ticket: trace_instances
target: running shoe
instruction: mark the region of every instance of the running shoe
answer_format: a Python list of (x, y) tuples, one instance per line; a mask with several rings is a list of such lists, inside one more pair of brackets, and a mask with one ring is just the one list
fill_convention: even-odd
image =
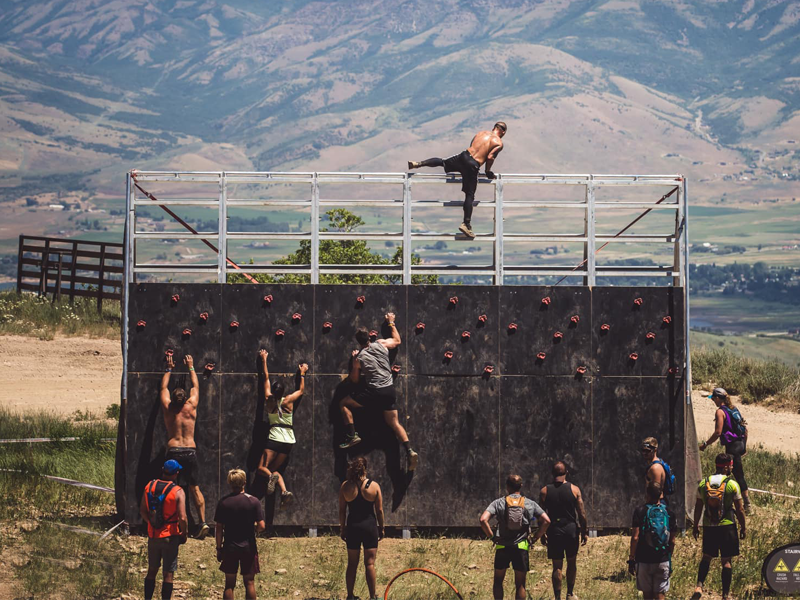
[(691, 595), (691, 600), (700, 600), (700, 599), (702, 596), (702, 591), (700, 591), (696, 589), (692, 596)]
[(346, 449), (358, 444), (362, 441), (357, 432), (356, 431), (355, 435), (351, 435), (347, 434), (344, 441), (338, 446), (342, 449)]
[(409, 449), (407, 456), (408, 456), (408, 472), (416, 471), (415, 470), (419, 462), (419, 454), (412, 449)]
[(420, 163), (415, 161), (408, 161), (408, 170), (410, 170), (420, 168)]
[(281, 494), (281, 500), (280, 504), (279, 509), (283, 509), (292, 504), (294, 500), (294, 496), (292, 492), (286, 491)]
[(210, 531), (210, 527), (204, 522), (200, 524), (200, 525), (194, 537), (198, 540), (203, 540), (207, 536)]
[(459, 230), (471, 239), (475, 239), (475, 235), (471, 227), (471, 226), (465, 223), (463, 223), (459, 226)]
[(272, 473), (270, 476), (268, 481), (267, 492), (268, 495), (272, 495), (275, 491), (276, 486), (278, 482), (279, 477), (279, 473)]

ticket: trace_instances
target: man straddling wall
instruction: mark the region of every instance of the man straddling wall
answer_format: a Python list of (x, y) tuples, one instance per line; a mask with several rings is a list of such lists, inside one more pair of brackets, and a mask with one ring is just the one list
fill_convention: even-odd
[(167, 366), (161, 382), (160, 399), (168, 437), (166, 459), (172, 459), (178, 462), (182, 468), (181, 471), (180, 484), (188, 489), (198, 513), (200, 523), (194, 537), (201, 540), (211, 531), (205, 520), (205, 501), (197, 480), (197, 460), (194, 433), (197, 416), (197, 409), (199, 402), (199, 381), (193, 365), (192, 355), (185, 355), (184, 362), (188, 367), (191, 380), (191, 387), (188, 396), (183, 388), (177, 388), (170, 394), (168, 387), (174, 365), (173, 356), (169, 353), (166, 358)]

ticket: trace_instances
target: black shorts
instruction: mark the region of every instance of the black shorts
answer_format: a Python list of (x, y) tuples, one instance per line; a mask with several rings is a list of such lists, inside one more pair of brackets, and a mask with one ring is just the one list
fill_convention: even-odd
[(244, 548), (232, 547), (234, 548), (224, 549), (222, 553), (223, 560), (221, 562), (219, 570), (228, 575), (235, 575), (239, 570), (242, 576), (254, 576), (260, 572), (259, 556), (257, 550), (252, 550), (248, 548)]
[(196, 448), (180, 447), (173, 447), (167, 449), (165, 460), (176, 460), (182, 467), (178, 474), (178, 483), (181, 487), (192, 486), (197, 486), (197, 459)]
[(723, 526), (703, 526), (703, 536), (702, 549), (703, 553), (712, 557), (731, 557), (739, 555), (739, 539), (736, 525), (725, 525)]
[(381, 388), (370, 388), (366, 387), (354, 394), (353, 399), (359, 404), (364, 407), (378, 410), (387, 411), (396, 410), (396, 392), (393, 385)]
[(277, 453), (282, 454), (289, 455), (292, 449), (295, 444), (286, 443), (273, 440), (267, 439), (266, 445), (266, 449), (271, 450)]
[(505, 547), (496, 549), (495, 555), (494, 566), (494, 570), (506, 570), (510, 564), (514, 571), (527, 573), (529, 570), (529, 551), (521, 549), (516, 546), (507, 546)]
[(360, 523), (347, 524), (346, 529), (346, 545), (348, 550), (359, 550), (363, 544), (364, 550), (378, 548), (378, 535), (377, 522), (371, 519)]
[(479, 163), (471, 156), (466, 149), (463, 152), (445, 159), (443, 167), (446, 172), (459, 172), (462, 176), (462, 191), (466, 194), (474, 195), (477, 188), (478, 179), (478, 175), (480, 167)]
[(577, 555), (579, 548), (579, 538), (578, 533), (553, 531), (547, 531), (547, 555), (549, 560), (562, 560), (565, 558), (572, 558)]

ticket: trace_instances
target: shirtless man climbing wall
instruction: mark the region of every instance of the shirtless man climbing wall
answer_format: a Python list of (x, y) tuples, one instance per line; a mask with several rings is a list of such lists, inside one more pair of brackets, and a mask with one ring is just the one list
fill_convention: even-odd
[(183, 388), (177, 388), (170, 394), (168, 387), (174, 365), (173, 356), (169, 353), (166, 357), (167, 365), (161, 382), (160, 399), (168, 436), (167, 449), (165, 460), (176, 460), (181, 466), (179, 485), (188, 489), (198, 513), (200, 524), (194, 537), (203, 540), (211, 529), (205, 522), (205, 501), (197, 482), (197, 460), (194, 434), (199, 398), (199, 381), (193, 365), (192, 355), (185, 355), (184, 362), (188, 367), (191, 380), (191, 388), (188, 395)]
[(486, 178), (493, 179), (497, 176), (491, 171), (494, 161), (503, 148), (502, 140), (508, 128), (504, 122), (497, 122), (491, 131), (481, 131), (474, 136), (468, 149), (458, 154), (445, 159), (439, 158), (430, 158), (419, 162), (408, 161), (408, 170), (424, 167), (443, 167), (446, 172), (459, 172), (462, 176), (462, 190), (466, 196), (463, 207), (464, 213), (464, 221), (458, 229), (471, 239), (475, 237), (471, 225), (471, 219), (475, 194), (477, 186), (479, 169), (485, 163)]

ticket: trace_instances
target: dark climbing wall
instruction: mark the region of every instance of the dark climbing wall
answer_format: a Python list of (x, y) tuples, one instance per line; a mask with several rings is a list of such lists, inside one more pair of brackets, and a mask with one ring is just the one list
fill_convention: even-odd
[[(502, 492), (504, 477), (514, 471), (524, 477), (526, 494), (536, 498), (556, 459), (567, 462), (571, 480), (583, 489), (591, 527), (628, 527), (631, 510), (642, 499), (645, 466), (637, 449), (641, 438), (652, 435), (660, 439), (660, 453), (678, 473), (678, 491), (672, 501), (679, 514), (684, 514), (683, 290), (679, 288), (614, 288), (503, 286), (351, 286), (140, 284), (131, 288), (129, 310), (127, 444), (124, 497), (128, 522), (139, 523), (138, 504), (145, 483), (157, 473), (164, 457), (166, 437), (159, 399), (166, 350), (174, 351), (176, 366), (168, 388), (191, 385), (182, 357), (192, 353), (200, 382), (200, 400), (195, 434), (207, 520), (211, 521), (218, 498), (228, 493), (225, 477), (229, 469), (240, 466), (248, 472), (252, 494), (264, 497), (254, 477), (268, 432), (257, 353), (262, 347), (268, 351), (271, 382), (281, 380), (290, 391), (299, 385), (298, 364), (309, 363), (305, 394), (296, 405), (294, 424), (297, 443), (281, 471), (297, 502), (281, 511), (276, 495), (265, 498), (265, 515), (272, 525), (318, 526), (338, 523), (338, 491), (349, 457), (367, 455), (371, 476), (381, 483), (387, 525), (451, 527), (476, 526), (479, 513)], [(405, 453), (379, 412), (355, 411), (355, 426), (364, 441), (348, 451), (337, 448), (344, 435), (338, 401), (355, 390), (348, 375), (356, 327), (366, 327), (380, 337), (391, 337), (383, 314), (394, 311), (403, 344), (390, 353), (398, 399), (399, 417), (422, 461), (414, 474), (407, 473)]]

